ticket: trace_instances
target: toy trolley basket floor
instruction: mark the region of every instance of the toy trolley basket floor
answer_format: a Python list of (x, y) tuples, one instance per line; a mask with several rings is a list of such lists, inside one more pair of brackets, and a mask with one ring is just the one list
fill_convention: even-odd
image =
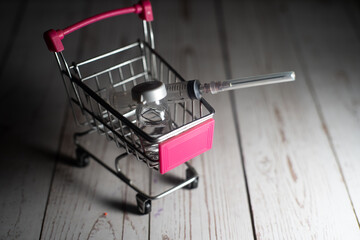
[[(44, 38), (49, 50), (54, 53), (66, 88), (77, 124), (87, 126), (88, 130), (84, 132), (74, 134), (77, 162), (81, 166), (86, 166), (90, 158), (94, 160), (118, 177), (137, 192), (136, 199), (139, 212), (145, 215), (151, 211), (151, 201), (162, 197), (183, 187), (197, 188), (199, 177), (196, 171), (187, 161), (210, 149), (212, 145), (214, 122), (213, 118), (214, 110), (204, 99), (183, 101), (176, 101), (169, 104), (169, 109), (171, 117), (171, 128), (168, 132), (155, 137), (148, 134), (138, 127), (134, 108), (130, 107), (121, 109), (117, 109), (111, 100), (111, 92), (127, 92), (137, 84), (147, 81), (160, 81), (166, 84), (185, 81), (154, 49), (154, 37), (151, 25), (153, 18), (151, 6), (149, 1), (142, 1), (131, 7), (114, 10), (91, 17), (62, 30), (50, 30), (44, 33)], [(70, 64), (65, 59), (63, 51), (64, 47), (61, 40), (68, 34), (85, 26), (103, 19), (129, 13), (137, 13), (142, 20), (144, 32), (144, 41), (139, 41), (85, 61)], [(120, 160), (129, 155), (144, 163), (150, 168), (163, 174), (181, 164), (186, 164), (186, 178), (180, 183), (156, 195), (149, 195), (138, 188), (121, 170), (119, 166)], [(119, 155), (115, 160), (115, 168), (110, 167), (103, 161), (90, 152), (79, 140), (83, 136), (96, 132), (108, 140), (114, 141), (119, 150)], [(157, 158), (149, 157), (144, 148), (145, 143), (156, 148)]]

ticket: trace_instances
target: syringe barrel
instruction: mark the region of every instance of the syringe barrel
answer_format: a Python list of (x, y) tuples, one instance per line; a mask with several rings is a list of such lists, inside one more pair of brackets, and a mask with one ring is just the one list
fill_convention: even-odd
[(199, 88), (201, 83), (197, 80), (192, 80), (190, 81), (186, 81), (174, 83), (167, 84), (166, 86), (167, 94), (166, 99), (169, 101), (182, 101), (188, 99), (199, 99), (201, 98), (201, 94)]
[(176, 100), (181, 99), (188, 98), (187, 86), (187, 82), (176, 82), (178, 83), (174, 83), (168, 84), (166, 86), (167, 94), (166, 98), (171, 101), (172, 100)]

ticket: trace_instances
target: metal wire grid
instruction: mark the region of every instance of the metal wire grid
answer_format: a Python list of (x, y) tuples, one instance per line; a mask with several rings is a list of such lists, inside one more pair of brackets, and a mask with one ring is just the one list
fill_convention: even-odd
[(135, 85), (145, 81), (156, 80), (166, 83), (185, 81), (179, 74), (146, 43), (140, 41), (113, 51), (79, 63), (74, 63), (69, 67), (62, 53), (55, 54), (61, 70), (76, 121), (79, 125), (84, 125), (96, 128), (99, 134), (105, 135), (108, 140), (115, 142), (117, 146), (125, 149), (127, 153), (131, 153), (135, 155), (137, 159), (143, 161), (151, 168), (158, 169), (158, 162), (146, 156), (142, 143), (147, 142), (155, 145), (192, 127), (212, 117), (214, 112), (211, 106), (204, 100), (199, 100), (176, 102), (169, 104), (170, 112), (172, 119), (172, 130), (168, 133), (156, 138), (150, 136), (136, 126), (136, 121), (135, 110), (131, 109), (121, 114), (110, 105), (109, 96), (109, 91), (128, 91)]

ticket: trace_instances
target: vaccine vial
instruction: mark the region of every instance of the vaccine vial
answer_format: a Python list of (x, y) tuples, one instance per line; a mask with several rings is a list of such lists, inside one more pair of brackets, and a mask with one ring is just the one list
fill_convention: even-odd
[[(167, 93), (166, 89), (165, 84), (159, 81), (150, 81), (141, 83), (132, 88), (131, 92), (133, 100), (138, 103), (136, 108), (136, 112), (137, 126), (150, 136), (154, 137), (158, 137), (171, 131), (171, 119), (169, 109), (165, 99)], [(141, 143), (146, 155), (153, 161), (159, 161), (158, 148), (158, 144), (150, 143), (144, 140), (140, 139)]]

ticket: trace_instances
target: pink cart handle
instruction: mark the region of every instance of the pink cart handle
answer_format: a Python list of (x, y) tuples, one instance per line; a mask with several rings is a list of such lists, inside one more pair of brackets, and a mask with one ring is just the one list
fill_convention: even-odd
[(153, 16), (151, 4), (149, 0), (142, 0), (138, 3), (133, 6), (125, 8), (108, 11), (94, 16), (81, 21), (70, 26), (62, 30), (56, 30), (52, 29), (45, 32), (44, 35), (44, 39), (50, 52), (60, 52), (64, 50), (64, 47), (61, 41), (64, 37), (64, 36), (69, 34), (77, 30), (95, 22), (108, 18), (116, 16), (121, 15), (132, 13), (138, 14), (141, 19), (147, 21), (153, 21)]

